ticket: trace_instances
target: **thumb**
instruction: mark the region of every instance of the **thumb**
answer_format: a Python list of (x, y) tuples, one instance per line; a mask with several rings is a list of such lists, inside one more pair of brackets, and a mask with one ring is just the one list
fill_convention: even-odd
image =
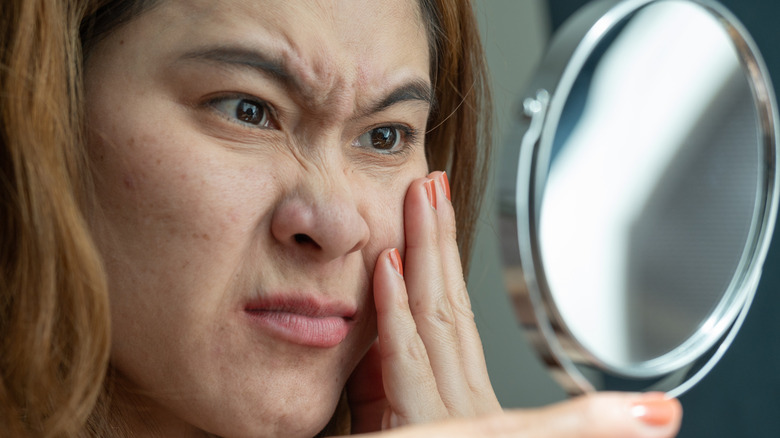
[(511, 410), (476, 418), (462, 418), (393, 429), (387, 437), (404, 438), (450, 438), (479, 436), (483, 437), (522, 438), (673, 438), (679, 430), (683, 408), (676, 399), (666, 399), (660, 392), (643, 395), (615, 393), (599, 393), (581, 397), (544, 408), (527, 410)]
[(538, 438), (665, 438), (676, 436), (680, 426), (682, 415), (682, 406), (677, 399), (668, 399), (661, 393), (636, 394), (624, 393), (596, 393), (536, 410), (510, 411), (503, 417), (493, 418), (495, 430), (523, 430), (523, 436)]

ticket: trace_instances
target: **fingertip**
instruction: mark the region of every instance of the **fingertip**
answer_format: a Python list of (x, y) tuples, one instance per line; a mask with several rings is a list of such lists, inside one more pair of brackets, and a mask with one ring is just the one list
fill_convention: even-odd
[(427, 182), (432, 182), (434, 187), (437, 189), (438, 200), (446, 199), (446, 200), (451, 202), (451, 190), (448, 176), (446, 171), (434, 171), (427, 175)]
[(402, 277), (404, 276), (403, 267), (403, 263), (399, 252), (396, 248), (392, 248), (387, 254), (390, 263), (392, 268), (394, 269), (396, 273)]
[(640, 438), (670, 438), (675, 436), (679, 430), (682, 417), (682, 407), (678, 399), (668, 398), (663, 392), (651, 392), (649, 393), (611, 393), (595, 394), (590, 397), (603, 397), (604, 402), (615, 406), (611, 410), (617, 417), (613, 420), (624, 424), (626, 431), (615, 436), (634, 436)]
[(677, 429), (681, 423), (682, 415), (682, 406), (678, 399), (666, 397), (664, 393), (649, 393), (639, 396), (632, 404), (630, 410), (632, 417), (642, 424), (643, 427), (656, 428), (672, 428)]
[(562, 437), (639, 438), (670, 438), (676, 436), (680, 426), (682, 413), (681, 406), (676, 399), (668, 399), (661, 393), (638, 394), (634, 393), (610, 393), (605, 392), (585, 395), (542, 410), (541, 415), (532, 422), (538, 425), (541, 419), (547, 419), (548, 426), (555, 425), (555, 432), (552, 436)]
[(406, 294), (406, 287), (404, 277), (404, 269), (402, 256), (397, 248), (388, 248), (381, 252), (375, 269), (373, 283), (373, 293), (375, 306), (377, 311), (378, 321), (381, 325), (382, 320), (389, 316), (397, 313), (395, 309), (399, 308), (402, 309), (408, 308), (408, 298)]
[(435, 182), (436, 181), (432, 179), (427, 181), (423, 184), (430, 207), (436, 211), (438, 202), (437, 197), (437, 188)]
[(446, 171), (441, 173), (439, 180), (442, 186), (443, 191), (445, 196), (448, 201), (451, 201), (451, 191), (448, 177)]
[(431, 241), (436, 229), (436, 209), (438, 206), (438, 199), (435, 179), (425, 177), (416, 180), (411, 183), (407, 192), (404, 203), (404, 226), (407, 248), (423, 246)]

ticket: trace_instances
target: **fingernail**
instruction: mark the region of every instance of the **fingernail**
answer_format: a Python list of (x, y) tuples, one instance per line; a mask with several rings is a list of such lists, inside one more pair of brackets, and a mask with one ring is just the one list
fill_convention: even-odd
[(403, 267), (401, 258), (400, 254), (396, 248), (393, 248), (388, 254), (389, 259), (391, 264), (398, 274), (403, 277)]
[(446, 172), (442, 172), (442, 173), (439, 178), (441, 184), (443, 188), (446, 198), (450, 201), (451, 201), (451, 197), (450, 186)]
[(430, 205), (433, 209), (437, 209), (437, 200), (435, 182), (434, 180), (429, 180), (424, 183), (424, 185)]
[(655, 393), (648, 393), (641, 400), (634, 403), (631, 409), (632, 416), (651, 426), (665, 426), (672, 422), (674, 418), (678, 415), (681, 408), (678, 399), (667, 399), (663, 394)]

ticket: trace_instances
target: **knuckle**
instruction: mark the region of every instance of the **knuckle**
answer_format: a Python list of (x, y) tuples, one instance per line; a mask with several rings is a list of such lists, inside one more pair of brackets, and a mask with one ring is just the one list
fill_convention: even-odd
[[(493, 401), (495, 400), (495, 396), (492, 387), (486, 387), (481, 384), (476, 384), (470, 381), (469, 380), (468, 385), (469, 390), (473, 396), (473, 398), (480, 406), (480, 410), (483, 410), (487, 412), (495, 410)], [(500, 406), (498, 408), (500, 411)]]
[(414, 362), (430, 363), (429, 362), (427, 351), (423, 342), (419, 338), (415, 337), (408, 342), (406, 342), (403, 348), (403, 353), (406, 358)]
[(458, 313), (459, 318), (464, 320), (473, 321), (474, 319), (474, 313), (469, 299), (467, 293), (458, 294), (455, 298), (456, 304), (454, 307), (454, 311)]
[(439, 330), (446, 331), (454, 329), (455, 325), (453, 316), (451, 312), (447, 310), (439, 308), (431, 312), (427, 312), (422, 315), (423, 319), (430, 325), (439, 329)]
[(455, 328), (455, 319), (447, 298), (443, 293), (435, 295), (434, 301), (427, 306), (421, 306), (418, 310), (415, 316), (415, 320), (419, 320), (421, 324), (432, 326), (439, 330), (450, 330)]

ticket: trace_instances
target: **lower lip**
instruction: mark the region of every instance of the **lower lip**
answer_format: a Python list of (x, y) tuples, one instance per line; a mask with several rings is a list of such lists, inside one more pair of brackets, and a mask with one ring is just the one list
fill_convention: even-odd
[(246, 310), (252, 322), (271, 332), (281, 338), (289, 342), (305, 346), (324, 348), (334, 347), (341, 343), (346, 337), (350, 328), (350, 324), (345, 318), (336, 316), (314, 317), (281, 311), (261, 310)]

